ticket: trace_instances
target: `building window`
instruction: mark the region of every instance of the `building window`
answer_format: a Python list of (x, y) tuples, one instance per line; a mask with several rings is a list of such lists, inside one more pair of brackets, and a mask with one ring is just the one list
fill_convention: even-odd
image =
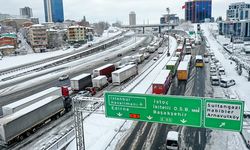
[(240, 16), (240, 20), (243, 20), (243, 14), (244, 14), (242, 10), (241, 9)]
[(248, 10), (246, 10), (245, 13), (245, 19), (248, 19)]

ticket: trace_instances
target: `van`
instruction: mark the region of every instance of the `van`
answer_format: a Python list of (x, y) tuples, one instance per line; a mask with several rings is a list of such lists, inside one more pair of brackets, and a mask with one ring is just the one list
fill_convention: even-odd
[(235, 81), (236, 80), (225, 78), (221, 78), (220, 82), (220, 86), (226, 88), (227, 88), (236, 84)]
[(218, 77), (219, 76), (211, 76), (211, 84), (214, 86), (219, 86), (220, 85), (220, 81)]
[(179, 146), (178, 145), (178, 132), (176, 131), (169, 131), (167, 135), (166, 142), (166, 149), (171, 150), (178, 150)]

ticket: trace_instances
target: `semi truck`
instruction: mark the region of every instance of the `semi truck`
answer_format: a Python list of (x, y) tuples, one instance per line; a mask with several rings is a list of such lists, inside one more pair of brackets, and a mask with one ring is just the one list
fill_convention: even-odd
[(115, 65), (113, 64), (108, 64), (103, 66), (102, 66), (93, 70), (93, 76), (94, 78), (98, 76), (104, 75), (108, 78), (110, 78), (113, 71), (115, 71)]
[(138, 70), (136, 65), (128, 65), (120, 69), (113, 72), (112, 73), (112, 81), (113, 85), (121, 85), (121, 83), (122, 83), (131, 77), (136, 75), (138, 74)]
[(189, 70), (189, 63), (186, 61), (181, 61), (179, 65), (177, 70), (177, 74), (178, 80), (184, 80), (184, 81), (188, 80)]
[(83, 90), (83, 89), (87, 87), (91, 87), (92, 85), (92, 81), (91, 74), (87, 73), (80, 75), (75, 77), (71, 79), (70, 78), (70, 82), (72, 89), (72, 90), (77, 91)]
[(153, 80), (152, 87), (152, 94), (160, 94), (165, 95), (168, 91), (169, 88), (171, 84), (172, 78), (171, 71), (169, 70), (162, 70), (158, 75), (154, 81)]
[(9, 115), (14, 113), (26, 107), (43, 99), (50, 96), (62, 96), (61, 90), (60, 87), (53, 87), (38, 93), (22, 99), (17, 101), (13, 103), (11, 103), (2, 107), (3, 112), (3, 116)]
[(100, 90), (104, 87), (108, 85), (108, 81), (106, 76), (99, 76), (97, 77), (92, 79), (92, 81), (93, 87), (98, 89), (99, 90)]
[(70, 103), (67, 102), (68, 99), (65, 99), (61, 96), (52, 96), (43, 99), (26, 107), (25, 109), (22, 109), (13, 113), (2, 118), (0, 118), (0, 140), (2, 145), (8, 145), (14, 142), (19, 141), (30, 135), (30, 134), (34, 132), (49, 121), (49, 120), (58, 118), (62, 115), (68, 110)]

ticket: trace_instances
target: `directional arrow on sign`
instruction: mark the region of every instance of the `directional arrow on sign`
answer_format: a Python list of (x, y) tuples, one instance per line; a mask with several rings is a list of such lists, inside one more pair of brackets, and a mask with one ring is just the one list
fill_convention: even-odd
[(225, 121), (224, 123), (223, 121), (219, 127), (224, 127), (226, 125)]
[(120, 117), (124, 114), (121, 114), (120, 112), (116, 114), (119, 116)]
[(183, 119), (179, 121), (181, 121), (184, 125), (187, 121), (188, 120)]
[(152, 120), (154, 118), (151, 116), (146, 117), (150, 120)]

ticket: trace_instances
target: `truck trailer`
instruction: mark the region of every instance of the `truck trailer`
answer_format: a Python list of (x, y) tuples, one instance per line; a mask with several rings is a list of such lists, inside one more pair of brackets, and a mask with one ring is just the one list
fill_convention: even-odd
[(162, 70), (158, 75), (154, 81), (153, 80), (152, 87), (152, 94), (160, 94), (165, 95), (168, 91), (169, 88), (171, 84), (172, 78), (171, 71), (169, 70)]
[(92, 81), (93, 87), (98, 89), (99, 90), (100, 90), (104, 87), (108, 85), (108, 81), (106, 76), (99, 76), (97, 77), (92, 79)]
[(179, 65), (177, 70), (177, 74), (178, 80), (183, 80), (187, 81), (188, 80), (189, 70), (189, 63), (186, 61), (181, 61)]
[(0, 138), (1, 144), (7, 145), (12, 143), (12, 142), (21, 140), (26, 136), (27, 136), (33, 132), (38, 129), (49, 120), (59, 118), (65, 111), (64, 104), (64, 100), (62, 96), (52, 96), (44, 99), (33, 104), (10, 115), (8, 115), (2, 118), (0, 118)]
[(53, 87), (38, 93), (22, 99), (17, 101), (13, 103), (11, 103), (2, 107), (3, 115), (4, 116), (9, 115), (22, 109), (43, 99), (50, 96), (62, 96), (61, 90), (60, 87)]
[(117, 70), (113, 72), (112, 73), (112, 81), (113, 85), (119, 85), (123, 82), (131, 77), (136, 75), (138, 74), (138, 70), (136, 65), (128, 65), (126, 66), (121, 69)]
[(72, 90), (77, 91), (84, 90), (84, 88), (89, 87), (93, 86), (92, 85), (92, 81), (91, 74), (87, 73), (85, 74), (83, 74), (75, 77), (70, 80), (71, 85), (72, 89)]
[(108, 64), (106, 65), (105, 65), (93, 70), (93, 76), (94, 78), (98, 76), (104, 75), (108, 78), (111, 77), (112, 72), (115, 71), (115, 65), (113, 64)]

